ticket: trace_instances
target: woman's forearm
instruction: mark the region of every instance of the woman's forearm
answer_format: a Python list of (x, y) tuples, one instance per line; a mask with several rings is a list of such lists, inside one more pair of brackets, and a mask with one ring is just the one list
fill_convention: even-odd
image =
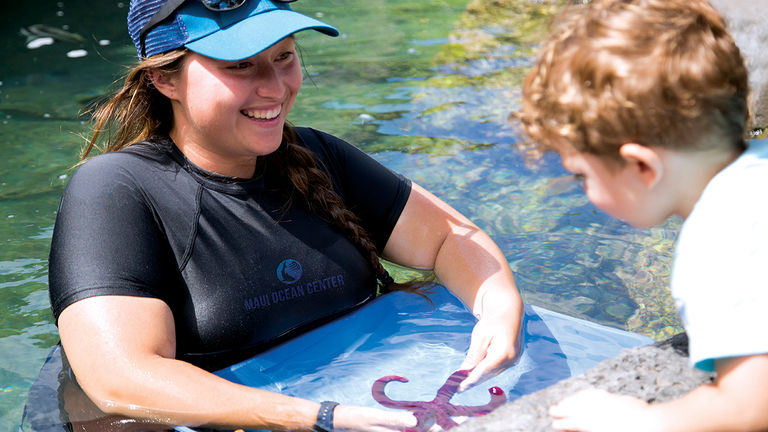
[(522, 300), (516, 287), (513, 275), (505, 257), (493, 241), (481, 230), (473, 225), (466, 224), (454, 227), (441, 246), (436, 257), (434, 271), (439, 280), (466, 304), (478, 318), (498, 310), (514, 311), (520, 317), (522, 313)]
[[(428, 191), (414, 183), (407, 203), (401, 214), (385, 248), (383, 256), (396, 263), (418, 269), (433, 270), (442, 283), (465, 303), (476, 315), (485, 313), (483, 309), (512, 306), (522, 312), (522, 302), (516, 287), (513, 276), (505, 257), (491, 238), (464, 216)], [(500, 302), (492, 305), (484, 298), (493, 299)]]
[(108, 413), (146, 419), (170, 425), (207, 426), (218, 428), (248, 428), (278, 430), (311, 430), (319, 407), (319, 403), (260, 390), (230, 382), (183, 361), (158, 357), (154, 359), (144, 359), (135, 361), (133, 366), (109, 373), (109, 379), (102, 374), (102, 382), (90, 397), (100, 409)]
[(58, 321), (63, 347), (78, 382), (92, 401), (104, 412), (153, 420), (164, 424), (205, 425), (220, 427), (243, 427), (263, 429), (311, 429), (320, 404), (251, 388), (230, 382), (189, 363), (175, 359), (174, 320), (166, 304), (158, 299), (122, 296), (98, 296), (81, 300), (67, 307), (62, 313)]

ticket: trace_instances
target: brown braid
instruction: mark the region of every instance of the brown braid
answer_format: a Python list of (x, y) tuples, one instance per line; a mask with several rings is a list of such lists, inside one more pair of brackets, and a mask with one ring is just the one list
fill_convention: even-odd
[(290, 184), (282, 184), (283, 188), (288, 191), (286, 208), (290, 206), (295, 191), (308, 203), (311, 211), (333, 226), (358, 248), (374, 270), (380, 283), (381, 292), (389, 292), (399, 290), (413, 292), (426, 297), (424, 288), (430, 281), (411, 281), (404, 283), (395, 282), (381, 263), (376, 247), (362, 226), (356, 214), (347, 208), (340, 196), (334, 191), (330, 178), (326, 171), (319, 167), (312, 152), (300, 144), (295, 131), (287, 124), (283, 133), (283, 143), (275, 153), (263, 158), (268, 171), (278, 173), (283, 176), (287, 175)]

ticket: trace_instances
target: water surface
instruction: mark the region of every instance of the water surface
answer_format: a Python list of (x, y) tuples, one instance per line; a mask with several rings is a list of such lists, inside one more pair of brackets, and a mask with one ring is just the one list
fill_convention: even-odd
[[(535, 23), (552, 10), (527, 3), (489, 22), (488, 13), (467, 0), (445, 0), (362, 2), (351, 0), (314, 0), (294, 3), (297, 9), (336, 25), (343, 33), (338, 39), (306, 32), (299, 37), (308, 77), (290, 118), (294, 124), (306, 125), (334, 133), (361, 147), (392, 169), (400, 171), (459, 209), (495, 238), (508, 259), (527, 302), (614, 327), (637, 331), (659, 339), (680, 329), (664, 287), (668, 279), (671, 246), (678, 222), (656, 229), (641, 232), (611, 218), (592, 207), (552, 154), (531, 166), (516, 147), (519, 137), (506, 118), (518, 105), (520, 79), (531, 59), (530, 35), (540, 30)], [(28, 5), (6, 5), (0, 18), (0, 47), (5, 56), (0, 69), (0, 308), (0, 430), (16, 431), (27, 391), (51, 347), (58, 341), (47, 298), (47, 255), (58, 202), (88, 129), (80, 112), (83, 105), (109, 92), (113, 83), (137, 57), (124, 29), (127, 1), (44, 0)], [(18, 29), (35, 24), (55, 26), (83, 36), (86, 42), (58, 42), (30, 50)]]

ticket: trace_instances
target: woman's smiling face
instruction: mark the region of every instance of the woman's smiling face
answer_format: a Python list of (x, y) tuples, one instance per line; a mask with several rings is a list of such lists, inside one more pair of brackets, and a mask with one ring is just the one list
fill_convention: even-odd
[(302, 72), (293, 37), (288, 37), (256, 55), (239, 61), (221, 61), (190, 52), (179, 74), (169, 78), (170, 88), (168, 92), (160, 90), (172, 100), (174, 122), (170, 134), (179, 148), (194, 163), (204, 169), (225, 175), (248, 178), (252, 175), (256, 158), (273, 152), (279, 147), (286, 118), (294, 103), (302, 82)]

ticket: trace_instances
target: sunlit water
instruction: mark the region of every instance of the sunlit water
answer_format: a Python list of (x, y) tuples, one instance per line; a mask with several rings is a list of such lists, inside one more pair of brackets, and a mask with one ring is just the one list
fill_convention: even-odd
[[(294, 3), (297, 9), (338, 26), (343, 36), (334, 39), (317, 34), (302, 34), (299, 39), (309, 77), (291, 115), (291, 122), (332, 132), (361, 147), (392, 169), (402, 172), (463, 212), (495, 238), (508, 259), (527, 302), (614, 327), (638, 331), (658, 339), (680, 329), (665, 290), (677, 221), (651, 231), (638, 231), (599, 212), (583, 197), (580, 186), (568, 177), (553, 154), (531, 166), (515, 146), (519, 138), (506, 116), (519, 105), (519, 77), (529, 63), (528, 49), (503, 36), (520, 30), (493, 24), (470, 29), (501, 41), (469, 60), (461, 54), (467, 27), (467, 0), (361, 2), (353, 0), (315, 0)], [(57, 206), (82, 142), (78, 135), (88, 131), (78, 111), (89, 101), (106, 93), (136, 54), (124, 30), (127, 1), (46, 0), (22, 5), (4, 5), (0, 20), (0, 46), (4, 55), (0, 67), (0, 325), (0, 430), (15, 431), (28, 389), (58, 335), (51, 318), (47, 293), (47, 255)], [(84, 37), (85, 43), (60, 42), (30, 50), (19, 28), (40, 23), (67, 29)]]

